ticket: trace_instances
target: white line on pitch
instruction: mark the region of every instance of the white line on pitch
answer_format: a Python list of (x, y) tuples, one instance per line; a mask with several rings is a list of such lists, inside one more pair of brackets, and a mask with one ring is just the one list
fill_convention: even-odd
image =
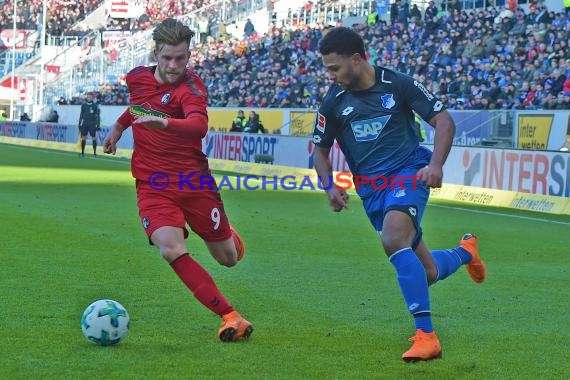
[[(565, 225), (570, 225), (570, 222), (557, 221), (541, 218), (516, 215), (511, 214), (492, 211), (479, 210), (475, 210), (467, 207), (449, 206), (431, 203), (428, 203), (428, 206), (457, 210), (482, 214), (493, 215), (525, 220), (556, 224)], [(251, 178), (252, 182), (263, 182), (259, 179)], [(347, 192), (351, 195), (357, 195), (355, 191), (353, 190)], [(323, 191), (325, 190), (315, 187), (315, 191)], [(522, 209), (517, 211), (523, 211)]]
[(501, 216), (533, 221), (549, 223), (565, 225), (570, 225), (570, 222), (557, 221), (546, 219), (534, 217), (523, 216), (491, 211), (479, 210), (475, 210), (468, 208), (459, 207), (436, 204), (430, 203), (430, 206), (450, 209), (477, 213), (491, 215)]

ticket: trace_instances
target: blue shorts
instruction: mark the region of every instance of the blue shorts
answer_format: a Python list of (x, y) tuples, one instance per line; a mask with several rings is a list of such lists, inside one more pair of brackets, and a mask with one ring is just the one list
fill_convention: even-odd
[(416, 229), (416, 234), (412, 246), (415, 247), (419, 244), (422, 235), (421, 222), (423, 215), (429, 196), (430, 190), (415, 177), (419, 169), (425, 166), (429, 163), (429, 157), (418, 157), (413, 162), (388, 177), (387, 185), (385, 189), (372, 191), (366, 197), (362, 199), (364, 208), (370, 221), (374, 227), (376, 231), (381, 232), (383, 227), (383, 221), (387, 212), (391, 210), (399, 210), (409, 215), (413, 222)]

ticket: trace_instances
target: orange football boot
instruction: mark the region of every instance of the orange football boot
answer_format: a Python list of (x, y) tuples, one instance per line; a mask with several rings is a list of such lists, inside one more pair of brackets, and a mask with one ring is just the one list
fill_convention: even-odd
[(415, 336), (410, 338), (409, 341), (413, 343), (412, 347), (402, 355), (402, 359), (406, 362), (410, 363), (414, 363), (418, 361), (428, 361), (434, 359), (438, 359), (442, 357), (442, 350), (441, 345), (435, 333), (436, 332), (426, 333), (418, 328)]
[(223, 342), (231, 342), (239, 340), (241, 338), (249, 338), (253, 331), (253, 327), (251, 323), (246, 320), (236, 311), (233, 311), (223, 316), (222, 326), (218, 332), (219, 339)]
[(460, 243), (460, 247), (466, 250), (472, 257), (471, 262), (466, 265), (469, 274), (473, 281), (477, 283), (481, 283), (485, 280), (486, 276), (486, 267), (484, 263), (481, 259), (478, 252), (478, 247), (477, 238), (474, 234), (468, 233), (463, 236)]

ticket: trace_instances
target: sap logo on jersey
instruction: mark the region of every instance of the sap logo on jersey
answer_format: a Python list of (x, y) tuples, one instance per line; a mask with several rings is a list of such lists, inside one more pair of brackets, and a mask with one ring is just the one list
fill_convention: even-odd
[(378, 138), (378, 137), (388, 122), (392, 115), (387, 115), (381, 117), (365, 120), (359, 121), (355, 121), (351, 123), (351, 127), (355, 137), (356, 141), (372, 141)]

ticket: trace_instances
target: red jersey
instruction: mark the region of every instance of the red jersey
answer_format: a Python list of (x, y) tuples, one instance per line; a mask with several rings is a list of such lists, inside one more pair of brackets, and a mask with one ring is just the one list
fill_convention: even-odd
[[(207, 92), (202, 80), (192, 71), (187, 69), (186, 74), (176, 83), (159, 83), (154, 76), (156, 66), (146, 67), (141, 66), (133, 69), (126, 75), (126, 81), (130, 94), (130, 115), (124, 114), (119, 119), (119, 123), (126, 128), (134, 122), (134, 116), (142, 116), (151, 115), (169, 119), (169, 125), (164, 129), (151, 129), (138, 124), (133, 124), (134, 151), (131, 163), (133, 177), (140, 180), (147, 181), (152, 173), (163, 172), (168, 175), (170, 182), (179, 182), (180, 172), (186, 176), (190, 173), (196, 173), (195, 179), (201, 175), (210, 174), (207, 158), (202, 151), (202, 139), (207, 131)], [(198, 114), (202, 116), (191, 124), (187, 123), (182, 126), (178, 119), (187, 119)]]

